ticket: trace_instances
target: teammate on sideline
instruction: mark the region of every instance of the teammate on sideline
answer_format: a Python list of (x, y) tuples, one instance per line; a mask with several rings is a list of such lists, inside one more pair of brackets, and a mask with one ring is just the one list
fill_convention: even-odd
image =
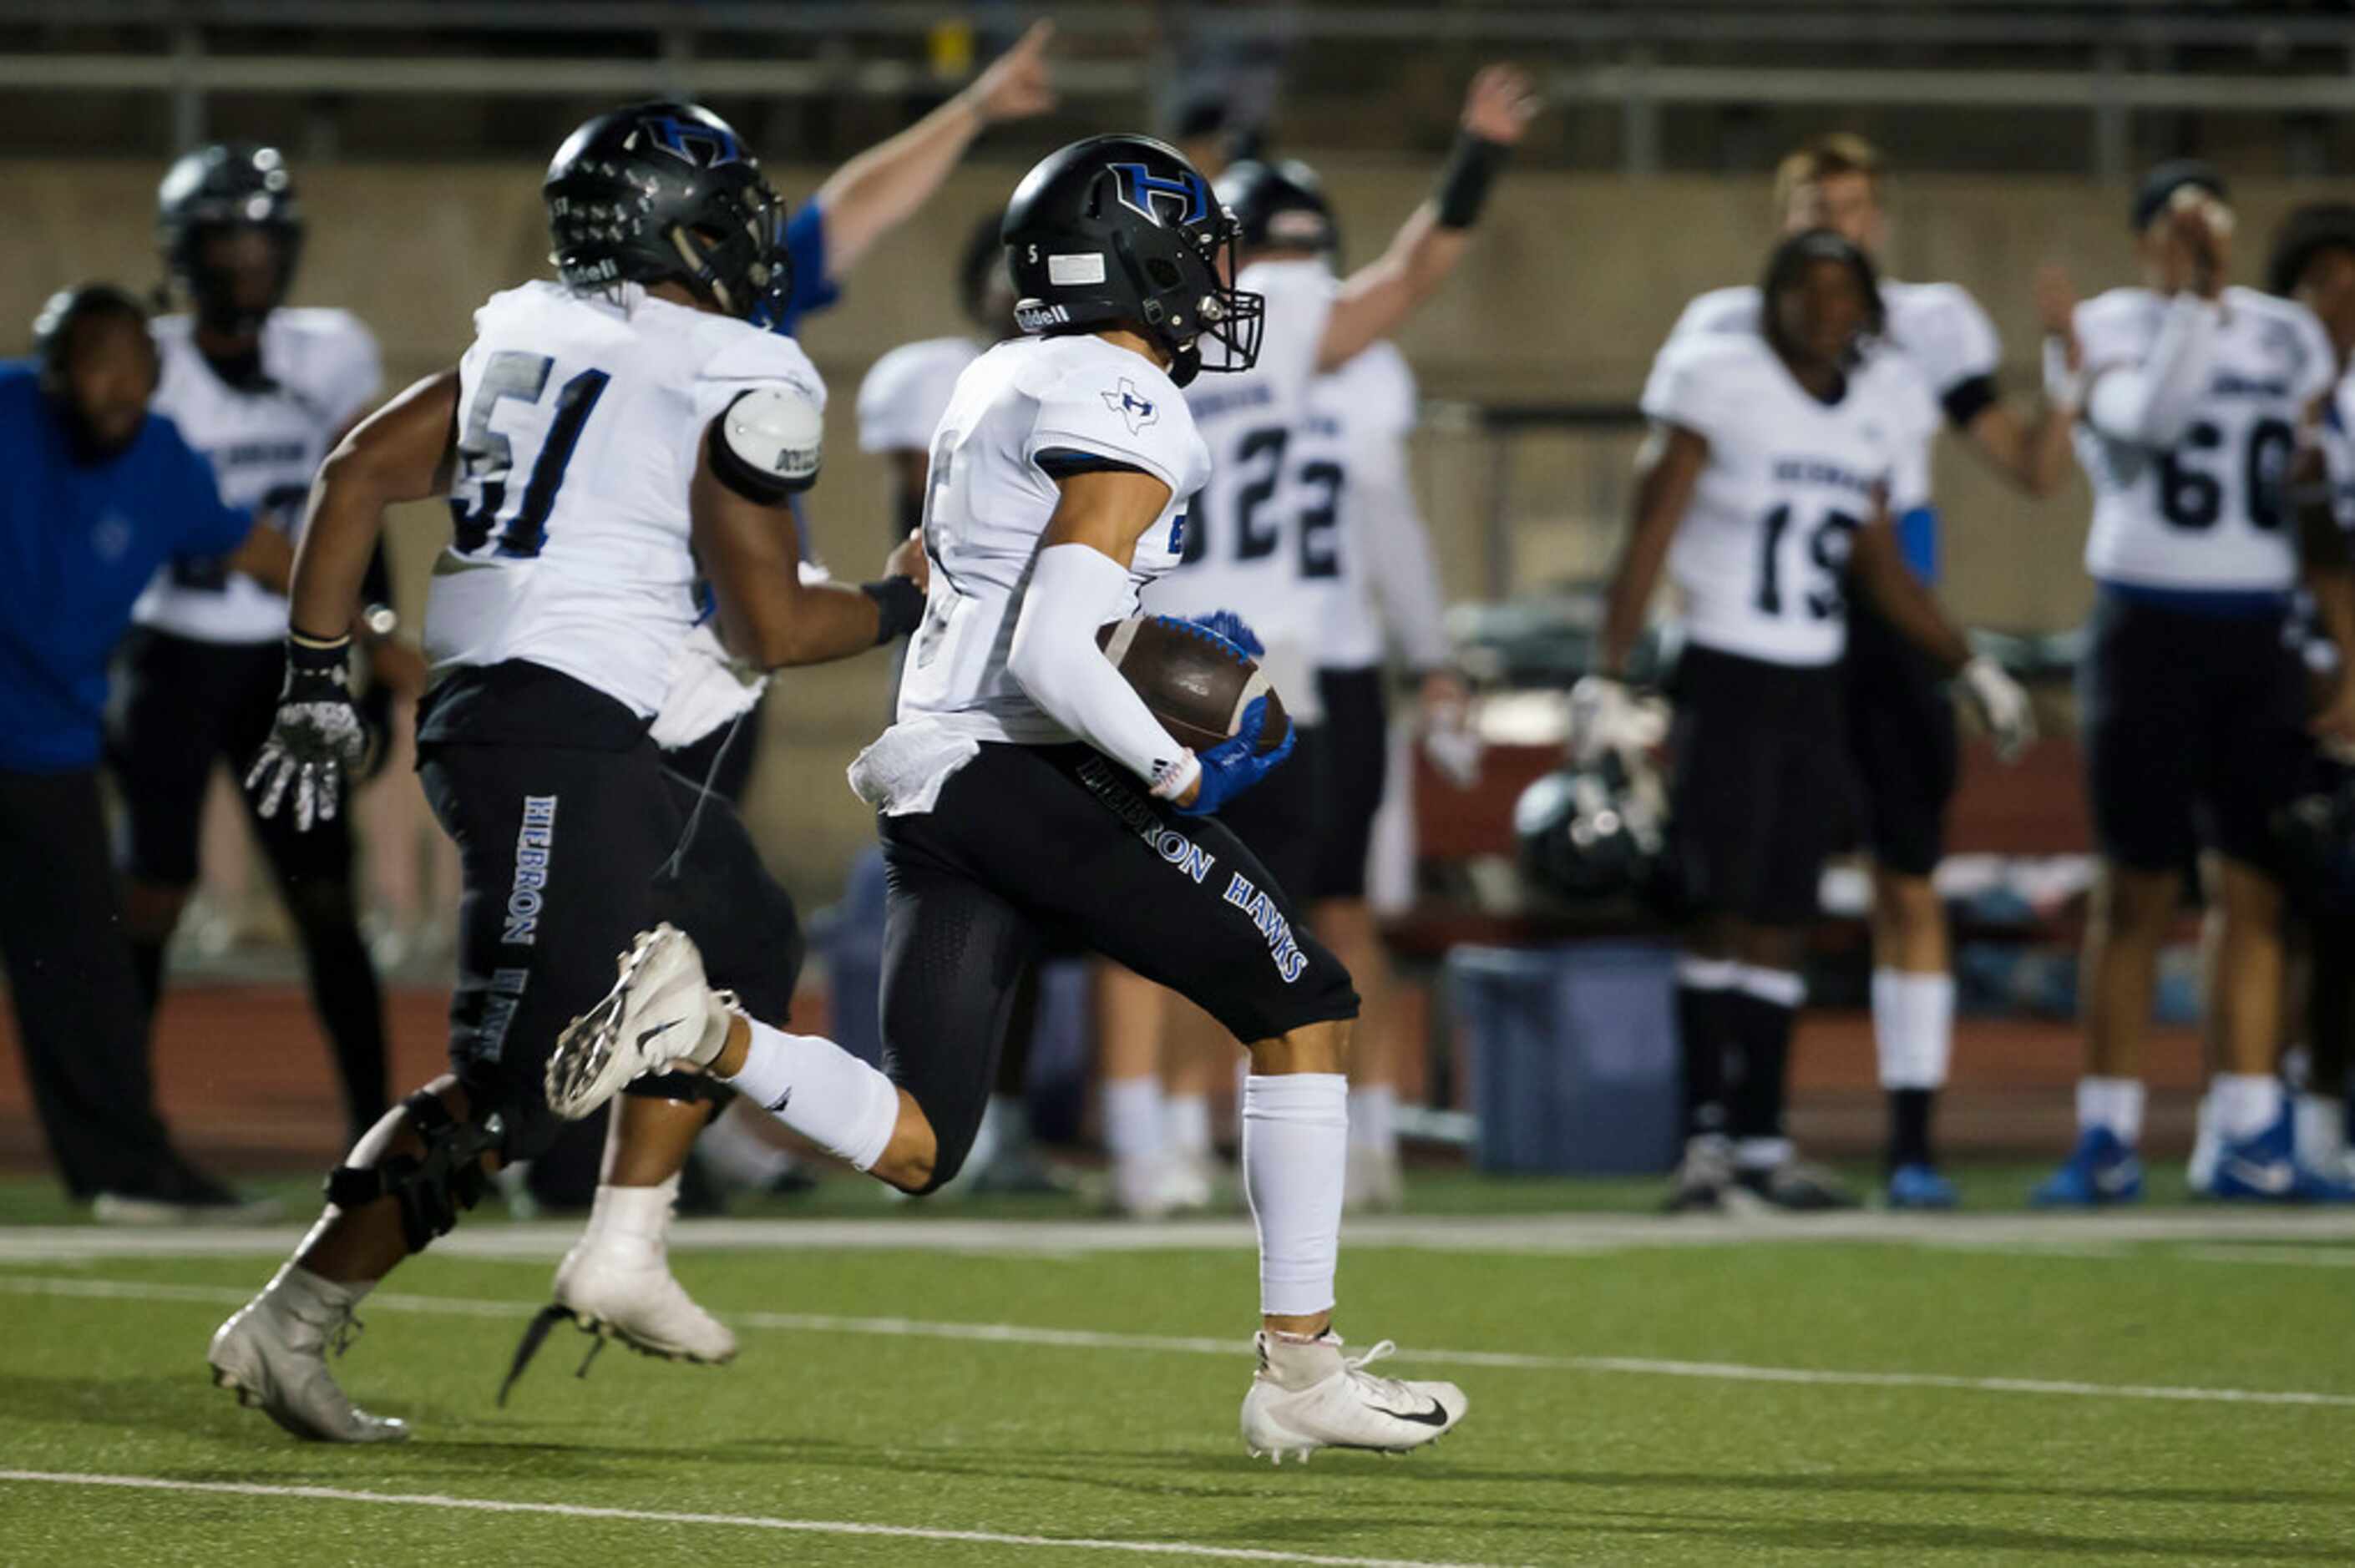
[(1685, 1059), (1689, 1143), (1672, 1207), (1714, 1208), (1744, 1192), (1785, 1209), (1836, 1207), (1841, 1197), (1794, 1160), (1784, 1127), (1784, 1091), (1793, 1024), (1804, 994), (1799, 965), (1825, 860), (1838, 848), (1849, 788), (1840, 671), (1852, 592), (1864, 598), (1945, 676), (1959, 675), (2003, 744), (2017, 744), (2029, 723), (2025, 694), (1988, 660), (1975, 655), (1904, 561), (1892, 517), (1922, 499), (1913, 455), (1936, 412), (1928, 392), (1906, 366), (1865, 346), (1886, 324), (1871, 263), (1857, 246), (1828, 229), (1792, 235), (1775, 247), (1758, 292), (1764, 331), (1675, 334), (1656, 360), (1642, 403), (1656, 429), (1642, 460), (1633, 525), (1611, 585), (1595, 674), (1580, 683), (1572, 745), (1582, 762), (1625, 742), (1638, 716), (1621, 680), (1663, 564), (1680, 591), (1687, 644), (1676, 674), (1673, 854), (1693, 912), (1679, 964), (1678, 1022)]
[(32, 1101), (63, 1185), (101, 1222), (160, 1224), (274, 1218), (278, 1205), (247, 1203), (175, 1150), (156, 1109), (133, 957), (124, 938), (98, 777), (110, 655), (129, 627), (133, 603), (159, 566), (180, 555), (219, 560), (282, 584), (291, 553), (282, 531), (222, 502), (210, 470), (168, 420), (150, 414), (162, 367), (144, 307), (119, 288), (91, 283), (52, 297), (35, 325), (35, 365), (0, 366), (0, 547), (9, 567), (0, 573), (0, 943)]
[[(2327, 202), (2294, 210), (2277, 229), (2267, 268), (2267, 291), (2307, 306), (2321, 322), (2332, 343), (2340, 378), (2325, 405), (2318, 432), (2332, 508), (2342, 533), (2355, 528), (2355, 426), (2350, 420), (2350, 366), (2355, 366), (2355, 206)], [(2303, 1067), (2295, 1108), (2295, 1140), (2298, 1160), (2307, 1169), (2346, 1181), (2355, 1181), (2355, 1158), (2349, 1150), (2347, 1098), (2351, 1050), (2355, 1052), (2355, 918), (2341, 906), (2313, 910), (2307, 916), (2307, 987)], [(2347, 652), (2318, 639), (2309, 645), (2309, 663), (2318, 670), (2343, 670)], [(2348, 775), (2346, 758), (2325, 757), (2320, 762), (2327, 781), (2344, 790)]]
[[(1872, 871), (1872, 1009), (1881, 1083), (1891, 1103), (1885, 1196), (1894, 1208), (1945, 1208), (1955, 1202), (1955, 1188), (1939, 1170), (1932, 1137), (1935, 1096), (1946, 1081), (1951, 1058), (1955, 992), (1946, 914), (1931, 878), (1944, 853), (1945, 821), (1958, 782), (1957, 735), (1952, 703), (1939, 672), (1867, 603), (1851, 605), (1847, 658), (1848, 743)], [(1899, 282), (1883, 277), (1879, 284), (1888, 320), (1875, 349), (1914, 373), (1968, 449), (2023, 494), (2053, 494), (2067, 476), (2071, 412), (2048, 399), (2024, 422), (1997, 397), (2000, 344), (1984, 310), (1957, 284)], [(1861, 137), (1837, 133), (1812, 141), (1784, 159), (1774, 179), (1775, 210), (1786, 234), (1824, 227), (1840, 234), (1878, 263), (1887, 241), (1881, 154)], [(1919, 499), (1895, 519), (1908, 566), (1933, 586), (1940, 574), (1940, 516), (1929, 497), (1934, 418), (1906, 454), (1909, 488)], [(1687, 306), (1675, 333), (1759, 330), (1758, 291), (1746, 285), (1707, 292)]]
[[(1268, 335), (1252, 371), (1188, 389), (1188, 402), (1211, 456), (1211, 479), (1190, 510), (1180, 567), (1145, 590), (1147, 609), (1188, 617), (1226, 609), (1239, 613), (1265, 644), (1261, 661), (1299, 730), (1297, 755), (1283, 772), (1223, 817), (1296, 898), (1316, 898), (1323, 836), (1336, 810), (1360, 803), (1378, 768), (1354, 750), (1340, 779), (1327, 753), (1321, 685), (1315, 674), (1338, 551), (1340, 469), (1329, 458), (1302, 457), (1311, 385), (1370, 350), (1433, 297), (1463, 257), (1490, 186), (1538, 108), (1529, 79), (1512, 67), (1492, 66), (1475, 75), (1464, 100), (1457, 137), (1434, 196), (1412, 214), (1381, 256), (1341, 280), (1333, 273), (1331, 215), (1307, 198), (1316, 176), (1301, 165), (1231, 164), (1217, 188), (1241, 225), (1241, 287), (1267, 297)], [(1208, 1204), (1209, 1112), (1200, 1079), (1226, 1050), (1213, 1021), (1165, 997), (1163, 1028), (1105, 1040), (1103, 1100), (1116, 1197), (1132, 1212), (1174, 1193), (1188, 1207)], [(1159, 1075), (1166, 1054), (1198, 1081), (1165, 1110)], [(1107, 985), (1132, 986), (1135, 979), (1114, 972)]]
[[(744, 320), (783, 291), (776, 196), (731, 128), (698, 106), (649, 102), (593, 118), (559, 149), (543, 190), (560, 281), (535, 281), (494, 296), (475, 315), (476, 338), (456, 369), (420, 382), (357, 429), (323, 470), (294, 573), (285, 700), (254, 780), (265, 810), (328, 810), (362, 744), (345, 680), (348, 625), (386, 504), (447, 494), (455, 534), (432, 582), (425, 639), (440, 676), (421, 719), (421, 771), (437, 815), (463, 852), (462, 975), (452, 1002), (452, 1071), (405, 1099), (329, 1177), (329, 1208), (286, 1266), (213, 1337), (215, 1379), (299, 1436), (343, 1442), (399, 1439), (406, 1426), (353, 1407), (324, 1359), (377, 1281), (454, 1224), (502, 1161), (530, 1158), (561, 1126), (544, 1100), (542, 1066), (565, 1020), (595, 1001), (615, 949), (681, 903), (715, 945), (714, 968), (754, 984), (798, 958), (766, 948), (767, 929), (742, 918), (767, 883), (747, 836), (725, 801), (682, 810), (647, 732), (674, 650), (697, 620), (703, 564), (732, 651), (762, 669), (844, 658), (908, 630), (922, 611), (914, 541), (895, 553), (893, 575), (864, 588), (801, 583), (788, 494), (816, 476), (824, 387), (798, 346)], [(614, 1118), (606, 1172), (587, 1232), (557, 1275), (559, 1309), (648, 1351), (725, 1361), (735, 1343), (668, 1276), (662, 1243), (680, 1167), (709, 1111), (698, 1079), (641, 1083)]]
[[(1426, 731), (1460, 725), (1468, 699), (1444, 628), (1440, 575), (1412, 489), (1406, 444), (1419, 415), (1414, 375), (1394, 344), (1384, 339), (1310, 383), (1295, 468), (1302, 487), (1301, 586), (1325, 601), (1313, 616), (1317, 705), (1325, 715), (1326, 794), (1311, 883), (1312, 925), (1351, 970), (1366, 1007), (1351, 1046), (1349, 1209), (1395, 1209), (1402, 1200), (1396, 1121), (1397, 1081), (1407, 1046), (1390, 1005), (1390, 965), (1365, 895), (1373, 820), (1383, 803), (1390, 757), (1385, 644), (1394, 641), (1418, 683)], [(1337, 260), (1339, 238), (1319, 181), (1306, 164), (1286, 160), (1237, 191), (1234, 204), (1247, 228), (1285, 229)]]
[[(210, 460), (229, 504), (262, 509), (298, 507), (325, 455), (378, 396), (382, 377), (376, 342), (359, 320), (341, 310), (285, 307), (304, 238), (292, 173), (274, 147), (218, 143), (186, 154), (169, 169), (158, 193), (164, 262), (191, 312), (153, 323), (164, 372), (155, 407)], [(151, 1019), (160, 996), (168, 944), (197, 876), (199, 820), (217, 760), (243, 779), (268, 738), (282, 676), (287, 604), (282, 595), (216, 560), (177, 560), (157, 575), (133, 610), (136, 628), (119, 655), (108, 752), (125, 805), (118, 852), (142, 995)], [(304, 950), (314, 1005), (331, 1047), (354, 1140), (385, 1114), (389, 1091), (381, 989), (359, 927), (352, 878), (355, 847), (349, 819), (342, 814), (300, 832), (285, 815), (252, 821)], [(408, 646), (391, 640), (390, 581), (380, 552), (370, 560), (362, 629), (377, 679), (420, 692), (423, 668)]]
[(2102, 860), (2083, 957), (2085, 1072), (2076, 1093), (2080, 1136), (2066, 1163), (2034, 1193), (2039, 1203), (2085, 1206), (2129, 1202), (2141, 1194), (2139, 1058), (2160, 949), (2174, 921), (2186, 866), (2200, 859), (2213, 920), (2208, 1014), (2213, 1114), (2222, 1150), (2204, 1191), (2213, 1197), (2274, 1201), (2355, 1198), (2355, 1190), (2299, 1167), (2275, 1065), (2284, 985), (2284, 900), (2275, 814), (2297, 792), (2312, 758), (2308, 730), (2337, 740), (2355, 739), (2355, 685), (2340, 679), (2322, 710), (2309, 718), (2306, 673), (2286, 633), (2292, 592), (2304, 578), (2321, 630), (2339, 647), (2355, 646), (2355, 590), (2343, 536), (2325, 506), (2302, 506), (2287, 481), (2339, 373), (2323, 328), (2301, 305), (2228, 283), (2232, 217), (2222, 177), (2201, 163), (2161, 164), (2141, 182), (2131, 209), (2146, 283), (2113, 290), (2048, 321), (2047, 377), (2056, 397), (2083, 408), (2076, 448), (2095, 495), (2085, 563), (2100, 588), (2081, 681), (2089, 795)]
[[(1246, 1185), (1260, 1226), (1262, 1273), (1261, 1364), (1242, 1407), (1246, 1446), (1277, 1457), (1335, 1445), (1399, 1451), (1434, 1440), (1464, 1415), (1465, 1397), (1452, 1383), (1397, 1383), (1365, 1370), (1389, 1345), (1347, 1360), (1331, 1329), (1346, 1139), (1345, 1050), (1357, 1001), (1345, 970), (1304, 928), (1284, 891), (1215, 813), (1284, 758), (1290, 736), (1263, 751), (1266, 700), (1251, 704), (1235, 736), (1196, 755), (1175, 740), (1095, 644), (1098, 629), (1135, 612), (1139, 587), (1174, 566), (1209, 457), (1178, 389), (1202, 371), (1249, 371), (1260, 349), (1263, 301), (1228, 282), (1237, 229), (1199, 174), (1163, 143), (1105, 135), (1068, 145), (1033, 168), (1016, 190), (1003, 225), (1026, 337), (994, 347), (965, 371), (933, 441), (924, 535), (933, 571), (931, 598), (900, 692), (900, 720), (853, 765), (853, 785), (877, 808), (891, 879), (882, 1001), (886, 1071), (878, 1072), (823, 1039), (788, 1034), (735, 1012), (709, 988), (694, 942), (665, 927), (641, 937), (613, 992), (560, 1044), (549, 1069), (551, 1105), (585, 1112), (634, 1075), (684, 1060), (730, 1082), (796, 1131), (903, 1192), (937, 1190), (964, 1161), (994, 1071), (1016, 982), (1047, 937), (1104, 953), (1213, 1011), (1253, 1053), (1244, 1107)], [(1176, 622), (1231, 650), (1213, 630)]]

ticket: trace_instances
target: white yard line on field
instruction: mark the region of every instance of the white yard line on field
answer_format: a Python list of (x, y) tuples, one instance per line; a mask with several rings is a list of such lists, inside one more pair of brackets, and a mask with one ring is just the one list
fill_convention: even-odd
[[(2319, 1407), (2355, 1407), (2355, 1393), (2135, 1384), (1905, 1372), (1851, 1371), (1606, 1356), (1566, 1356), (1415, 1347), (1399, 1352), (1420, 1362), (1440, 1365), (1810, 1385), (1930, 1389), (2166, 1402)], [(1002, 1323), (954, 1322), (900, 1318), (755, 1311), (725, 1313), (726, 1321), (739, 1328), (804, 1333), (930, 1339), (1029, 1347), (1218, 1355), (1241, 1360), (1249, 1351), (1242, 1338), (1143, 1335)], [(85, 1298), (191, 1302), (229, 1307), (243, 1303), (251, 1292), (231, 1287), (69, 1277), (0, 1275), (0, 1291)], [(538, 1304), (380, 1292), (368, 1298), (367, 1309), (500, 1319), (519, 1325)]]
[(1222, 1561), (1326, 1566), (1329, 1568), (1475, 1568), (1478, 1565), (1172, 1542), (1052, 1536), (761, 1516), (670, 1511), (421, 1494), (383, 1493), (328, 1487), (193, 1481), (139, 1476), (0, 1468), (0, 1484), (97, 1488), (410, 1507), (487, 1513), (678, 1525), (700, 1525), (807, 1534), (1184, 1557)]
[[(1659, 1247), (1844, 1243), (2073, 1249), (2149, 1242), (2355, 1244), (2355, 1211), (2208, 1208), (2094, 1215), (2014, 1213), (1921, 1215), (1870, 1211), (1841, 1214), (1723, 1218), (1604, 1213), (1498, 1216), (1431, 1215), (1352, 1219), (1343, 1238), (1348, 1247), (1565, 1255)], [(979, 1219), (908, 1215), (863, 1219), (684, 1220), (669, 1234), (671, 1251), (901, 1250), (1026, 1256), (1070, 1256), (1144, 1251), (1251, 1249), (1256, 1235), (1247, 1217), (1213, 1218), (1154, 1224), (1127, 1222)], [(278, 1254), (292, 1250), (303, 1225), (144, 1231), (100, 1226), (0, 1226), (0, 1262)], [(435, 1244), (436, 1255), (545, 1261), (559, 1258), (580, 1234), (579, 1222), (500, 1223), (478, 1220)]]

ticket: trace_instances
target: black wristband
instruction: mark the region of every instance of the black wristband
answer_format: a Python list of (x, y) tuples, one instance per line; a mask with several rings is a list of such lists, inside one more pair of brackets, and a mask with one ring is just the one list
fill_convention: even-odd
[(879, 645), (911, 632), (922, 622), (927, 598), (911, 577), (896, 576), (861, 585), (861, 591), (875, 600), (879, 612), (879, 626), (875, 641)]
[(1433, 197), (1440, 227), (1460, 230), (1474, 226), (1493, 183), (1510, 153), (1508, 146), (1468, 131), (1461, 131), (1441, 174)]
[(351, 648), (351, 639), (348, 634), (331, 640), (317, 639), (290, 627), (286, 641), (286, 655), (290, 670), (305, 673), (345, 669)]

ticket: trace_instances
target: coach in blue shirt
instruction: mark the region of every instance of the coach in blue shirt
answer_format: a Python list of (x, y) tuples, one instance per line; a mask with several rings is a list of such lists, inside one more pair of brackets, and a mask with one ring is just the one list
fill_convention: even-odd
[(200, 1209), (237, 1209), (239, 1200), (177, 1155), (155, 1109), (137, 988), (121, 922), (97, 780), (108, 658), (128, 627), (133, 602), (161, 564), (179, 556), (230, 556), (239, 568), (282, 579), (289, 552), (282, 536), (221, 503), (212, 471), (166, 418), (147, 412), (160, 368), (143, 308), (123, 291), (93, 284), (57, 297), (37, 324), (38, 361), (0, 367), (0, 938), (33, 1098), (66, 1186), (104, 1219), (157, 1222)]

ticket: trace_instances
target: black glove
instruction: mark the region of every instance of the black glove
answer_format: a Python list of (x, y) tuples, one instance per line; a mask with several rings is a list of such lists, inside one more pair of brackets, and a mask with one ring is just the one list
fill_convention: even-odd
[(369, 749), (368, 732), (350, 691), (348, 637), (326, 644), (291, 632), (287, 641), (287, 673), (272, 733), (244, 782), (256, 798), (259, 816), (273, 818), (292, 784), (295, 824), (299, 832), (336, 816), (345, 773), (359, 771)]

